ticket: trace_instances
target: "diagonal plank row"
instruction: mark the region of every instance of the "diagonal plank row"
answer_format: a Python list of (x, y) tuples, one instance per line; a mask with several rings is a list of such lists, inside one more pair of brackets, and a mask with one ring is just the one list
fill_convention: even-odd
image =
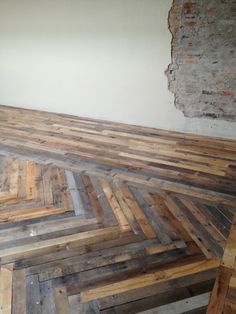
[[(223, 206), (212, 206), (198, 199), (159, 191), (154, 192), (146, 187), (130, 185), (125, 182), (84, 175), (82, 173), (61, 169), (55, 166), (46, 166), (10, 157), (1, 157), (3, 179), (1, 184), (0, 227), (0, 252), (2, 268), (1, 272), (3, 287), (3, 309), (10, 307), (8, 299), (14, 298), (12, 306), (15, 313), (20, 313), (19, 306), (23, 308), (22, 313), (59, 313), (67, 308), (67, 313), (73, 313), (79, 307), (82, 313), (98, 312), (125, 311), (130, 302), (116, 304), (117, 310), (108, 310), (107, 306), (114, 307), (112, 301), (103, 307), (102, 302), (114, 295), (121, 296), (128, 292), (139, 290), (141, 300), (147, 296), (143, 288), (147, 287), (157, 293), (156, 285), (163, 286), (163, 293), (168, 289), (165, 285), (177, 281), (183, 286), (184, 296), (191, 297), (190, 288), (186, 288), (190, 281), (190, 274), (194, 278), (193, 285), (203, 281), (203, 287), (211, 287), (229, 232), (234, 214), (234, 208)], [(154, 302), (152, 292), (146, 299), (144, 308), (160, 304)], [(141, 301), (131, 298), (133, 311), (138, 308), (136, 303)], [(21, 190), (22, 182), (26, 182), (24, 194)], [(172, 295), (173, 300), (179, 300), (180, 296)], [(9, 294), (12, 289), (13, 284), (13, 297)], [(223, 216), (226, 222), (221, 222)], [(24, 298), (19, 292), (24, 293)]]
[[(170, 309), (182, 307), (184, 313), (205, 313), (220, 263), (231, 242), (233, 224), (236, 211), (235, 182), (236, 142), (208, 138), (150, 129), (46, 113), (26, 111), (0, 106), (0, 255), (0, 313), (64, 313), (137, 313), (151, 310), (165, 314)], [(228, 307), (233, 306), (232, 297), (234, 293), (234, 272), (229, 282)], [(220, 149), (225, 149), (225, 157), (220, 156)]]

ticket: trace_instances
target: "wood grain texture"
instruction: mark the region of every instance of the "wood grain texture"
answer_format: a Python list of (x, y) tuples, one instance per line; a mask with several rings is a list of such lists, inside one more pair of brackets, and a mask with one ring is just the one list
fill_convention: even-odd
[(231, 314), (236, 313), (236, 214), (235, 216), (227, 242), (225, 248), (221, 263), (211, 296), (210, 302), (208, 306), (207, 313), (208, 314), (214, 313), (219, 314), (223, 313), (227, 314)]
[(13, 265), (11, 264), (7, 265), (5, 265), (0, 267), (0, 313), (5, 314), (11, 314), (12, 308), (12, 285), (13, 269)]
[(164, 312), (174, 308), (178, 314), (180, 306), (188, 313), (206, 313), (210, 294), (208, 313), (235, 313), (236, 279), (235, 261), (236, 169), (236, 141), (141, 127), (64, 115), (0, 106), (0, 308), (0, 313), (30, 314), (35, 313), (96, 313), (111, 314), (115, 313)]

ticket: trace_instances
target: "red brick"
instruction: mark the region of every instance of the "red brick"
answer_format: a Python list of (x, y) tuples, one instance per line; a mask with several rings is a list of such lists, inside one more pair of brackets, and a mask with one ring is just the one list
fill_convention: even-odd
[(191, 13), (192, 5), (192, 3), (185, 3), (184, 6), (184, 13), (187, 14)]
[(192, 28), (196, 26), (196, 22), (194, 21), (189, 21), (185, 23), (186, 26)]
[(208, 13), (213, 13), (217, 12), (217, 9), (214, 7), (211, 7), (207, 8), (207, 10)]
[(233, 93), (230, 91), (221, 91), (220, 94), (222, 96), (233, 96)]
[(184, 61), (186, 62), (184, 63), (189, 64), (195, 64), (198, 62), (194, 59), (188, 59)]

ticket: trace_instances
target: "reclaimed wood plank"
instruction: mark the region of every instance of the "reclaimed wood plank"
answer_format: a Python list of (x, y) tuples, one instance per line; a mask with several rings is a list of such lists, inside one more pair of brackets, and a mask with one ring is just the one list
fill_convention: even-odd
[(119, 293), (138, 288), (142, 287), (145, 288), (145, 287), (158, 282), (164, 282), (171, 279), (177, 278), (188, 275), (190, 273), (194, 273), (209, 269), (214, 268), (219, 266), (219, 259), (212, 259), (210, 260), (206, 260), (174, 268), (139, 276), (108, 285), (107, 285), (81, 292), (81, 298), (82, 302), (87, 302), (91, 300), (98, 299), (115, 293)]
[(0, 266), (0, 313), (3, 314), (11, 314), (12, 308), (12, 285), (13, 269), (13, 265), (11, 264), (8, 265)]

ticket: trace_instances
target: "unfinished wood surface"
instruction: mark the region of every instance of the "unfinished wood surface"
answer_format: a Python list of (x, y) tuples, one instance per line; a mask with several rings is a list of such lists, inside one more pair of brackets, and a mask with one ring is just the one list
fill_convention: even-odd
[(13, 265), (11, 264), (12, 265), (8, 264), (10, 265), (5, 265), (0, 267), (0, 313), (5, 314), (11, 314), (12, 304), (12, 285), (13, 269)]
[(221, 263), (211, 296), (210, 302), (208, 306), (207, 314), (215, 313), (218, 314), (224, 313), (225, 314), (231, 314), (236, 313), (236, 214), (235, 216), (228, 239), (226, 245)]
[(206, 313), (210, 293), (212, 298), (207, 313), (235, 313), (236, 278), (235, 261), (236, 167), (236, 141), (219, 139), (69, 116), (0, 106), (0, 308), (0, 313), (29, 314), (36, 313), (101, 313), (105, 314), (120, 313)]

